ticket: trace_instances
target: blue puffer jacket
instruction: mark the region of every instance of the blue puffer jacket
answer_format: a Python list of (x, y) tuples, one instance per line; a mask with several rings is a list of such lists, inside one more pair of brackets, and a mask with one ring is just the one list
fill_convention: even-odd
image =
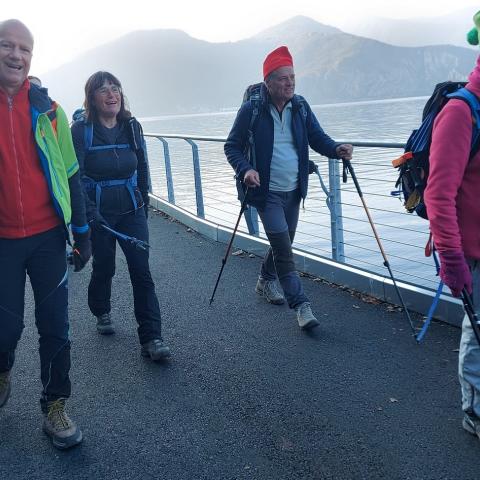
[[(306, 198), (308, 186), (308, 175), (313, 171), (309, 163), (309, 146), (318, 153), (330, 158), (338, 158), (336, 151), (338, 144), (324, 132), (307, 102), (301, 96), (295, 95), (292, 99), (292, 130), (296, 148), (299, 158), (299, 186), (302, 198)], [(248, 196), (248, 203), (258, 208), (262, 209), (265, 204), (269, 189), (270, 175), (270, 166), (273, 152), (274, 132), (274, 126), (269, 107), (269, 96), (264, 83), (261, 89), (261, 102), (258, 115), (252, 128), (255, 141), (256, 163), (256, 169), (259, 173), (261, 186), (250, 190)], [(248, 130), (253, 111), (252, 101), (246, 101), (239, 110), (224, 147), (225, 154), (230, 164), (235, 171), (237, 179), (242, 181), (246, 172), (254, 167), (249, 163), (246, 155), (248, 144)], [(300, 101), (305, 105), (302, 109)]]

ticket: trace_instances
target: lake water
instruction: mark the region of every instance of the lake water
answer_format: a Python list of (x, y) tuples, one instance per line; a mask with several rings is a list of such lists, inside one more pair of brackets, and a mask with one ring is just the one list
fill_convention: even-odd
[[(390, 162), (401, 154), (402, 150), (356, 147), (353, 163), (363, 192), (395, 274), (400, 279), (435, 288), (438, 282), (432, 260), (424, 257), (424, 247), (428, 237), (428, 223), (405, 211), (400, 200), (392, 195), (397, 175)], [(344, 104), (311, 106), (324, 130), (335, 140), (358, 141), (405, 142), (413, 128), (419, 124), (426, 97)], [(199, 149), (206, 217), (225, 225), (233, 225), (238, 214), (239, 204), (235, 196), (233, 173), (223, 154), (223, 143), (197, 142)], [(388, 274), (353, 183), (350, 178), (342, 187), (344, 246), (346, 262), (374, 272)], [(295, 247), (331, 258), (329, 211), (325, 202), (326, 197), (316, 176), (312, 175), (310, 179), (309, 194), (301, 215)], [(170, 116), (141, 119), (145, 132), (153, 133), (195, 135), (226, 138), (237, 112), (218, 112), (220, 113)], [(184, 140), (169, 140), (176, 204), (195, 212), (195, 197), (191, 148)], [(162, 144), (157, 139), (148, 139), (148, 144), (154, 194), (167, 198)], [(326, 159), (313, 152), (311, 158), (318, 164), (328, 188), (328, 165)]]

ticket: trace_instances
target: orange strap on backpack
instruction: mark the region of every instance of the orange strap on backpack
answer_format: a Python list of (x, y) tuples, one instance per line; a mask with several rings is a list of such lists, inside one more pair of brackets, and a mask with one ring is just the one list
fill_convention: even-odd
[(392, 160), (392, 166), (396, 168), (407, 162), (409, 160), (413, 158), (413, 153), (411, 152), (406, 152), (401, 156), (396, 159)]

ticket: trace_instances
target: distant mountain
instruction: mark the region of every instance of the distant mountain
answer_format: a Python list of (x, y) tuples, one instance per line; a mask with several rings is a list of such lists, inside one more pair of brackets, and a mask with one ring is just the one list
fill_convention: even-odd
[(343, 32), (338, 28), (322, 24), (308, 17), (302, 16), (297, 16), (265, 30), (254, 36), (253, 38), (259, 41), (271, 41), (278, 42), (280, 38), (286, 43), (290, 44), (299, 38), (305, 38), (313, 35), (322, 36), (326, 36)]
[(466, 40), (466, 34), (473, 26), (473, 14), (477, 11), (471, 6), (443, 16), (426, 18), (393, 19), (373, 17), (356, 21), (355, 17), (349, 17), (344, 20), (340, 20), (340, 27), (346, 32), (381, 41), (392, 45), (403, 46), (452, 45), (464, 47), (468, 47)]
[(278, 45), (287, 44), (293, 54), (297, 78), (297, 91), (306, 97), (311, 104), (426, 95), (430, 93), (435, 83), (448, 79), (464, 80), (473, 67), (477, 54), (469, 49), (450, 46), (434, 46), (415, 48), (396, 47), (377, 41), (344, 33), (336, 28), (323, 25), (305, 17), (296, 17), (249, 39), (231, 43), (211, 43), (195, 39), (178, 30), (159, 30), (134, 32), (79, 56), (73, 61), (43, 76), (44, 84), (49, 87), (51, 94), (71, 112), (82, 103), (84, 84), (90, 74), (101, 69), (110, 71), (120, 78), (135, 115), (140, 116), (174, 113), (211, 111), (239, 106), (246, 85), (261, 81), (262, 63), (265, 55)]

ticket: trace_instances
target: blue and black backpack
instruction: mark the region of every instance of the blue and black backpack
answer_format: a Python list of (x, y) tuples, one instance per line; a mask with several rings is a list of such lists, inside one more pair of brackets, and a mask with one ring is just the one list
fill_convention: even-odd
[[(424, 107), (421, 126), (411, 133), (406, 145), (405, 152), (402, 156), (392, 161), (392, 165), (399, 170), (399, 176), (395, 185), (398, 189), (391, 194), (394, 195), (403, 196), (405, 209), (410, 213), (414, 212), (422, 218), (428, 219), (427, 210), (424, 200), (424, 192), (427, 185), (429, 173), (429, 160), (433, 126), (435, 118), (450, 99), (460, 99), (469, 105), (472, 117), (472, 136), (470, 154), (470, 159), (476, 154), (480, 146), (480, 100), (471, 92), (465, 88), (466, 83), (448, 81), (438, 84), (435, 88), (433, 93)], [(435, 311), (443, 288), (443, 282), (440, 281), (422, 329), (416, 336), (418, 343), (423, 340)], [(433, 256), (438, 277), (440, 268), (439, 262), (435, 254), (435, 248), (431, 234), (425, 247), (425, 257)]]
[(403, 197), (405, 209), (410, 213), (414, 212), (422, 218), (428, 219), (427, 210), (424, 200), (424, 192), (427, 185), (429, 173), (429, 159), (434, 119), (450, 99), (460, 99), (467, 103), (471, 109), (473, 128), (470, 157), (474, 156), (480, 146), (479, 136), (480, 132), (480, 100), (471, 92), (465, 88), (466, 82), (454, 82), (448, 81), (438, 84), (435, 88), (433, 93), (424, 107), (421, 126), (411, 133), (406, 145), (405, 152), (402, 156), (392, 161), (392, 165), (399, 170), (399, 175), (395, 185), (397, 189), (391, 194)]
[[(141, 126), (137, 120), (132, 116), (128, 121), (128, 129), (129, 143), (123, 144), (105, 145), (93, 146), (93, 124), (86, 119), (86, 113), (84, 109), (77, 109), (72, 116), (73, 121), (79, 121), (84, 123), (84, 147), (86, 152), (91, 152), (101, 150), (109, 150), (130, 149), (138, 155), (141, 154), (147, 157), (146, 150), (146, 146), (143, 137), (143, 132)], [(86, 176), (82, 179), (84, 187), (87, 191), (95, 190), (95, 203), (100, 206), (102, 188), (124, 185), (127, 189), (131, 197), (134, 209), (138, 208), (135, 192), (137, 185), (137, 171), (132, 176), (126, 179), (116, 179), (96, 181)], [(150, 186), (149, 172), (148, 174), (147, 184)]]

